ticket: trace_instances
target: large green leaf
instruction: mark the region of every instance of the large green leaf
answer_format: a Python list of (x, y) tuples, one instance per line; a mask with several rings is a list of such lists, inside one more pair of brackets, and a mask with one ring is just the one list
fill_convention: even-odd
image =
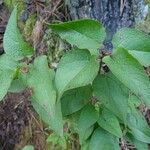
[(98, 22), (93, 20), (85, 19), (87, 20), (82, 20), (69, 22), (65, 23), (57, 24), (48, 25), (58, 34), (59, 34), (62, 39), (64, 39), (70, 43), (70, 44), (75, 45), (79, 48), (82, 49), (86, 49), (90, 50), (91, 54), (98, 54), (98, 50), (103, 41), (105, 37), (105, 31), (101, 23)]
[(56, 92), (53, 85), (54, 76), (54, 72), (53, 71), (49, 69), (47, 60), (46, 56), (40, 56), (35, 59), (34, 63), (30, 68), (28, 83), (29, 86), (32, 90), (32, 96), (33, 100), (32, 102), (35, 109), (37, 111), (44, 121), (46, 121), (51, 127), (54, 130), (59, 134), (62, 135), (63, 129), (62, 117), (60, 111), (61, 113), (61, 106), (60, 104), (56, 104)]
[(82, 143), (89, 137), (86, 135), (90, 135), (93, 130), (93, 127), (92, 127), (96, 122), (98, 119), (99, 114), (98, 113), (94, 106), (90, 105), (88, 105), (84, 107), (82, 111), (80, 116), (78, 125), (79, 127), (79, 133), (80, 143)]
[(138, 96), (149, 106), (150, 106), (150, 83), (148, 77), (143, 68), (136, 59), (131, 56), (125, 49), (119, 48), (114, 52), (115, 53), (111, 56), (108, 56), (103, 59), (103, 60), (108, 66), (114, 75), (132, 91)]
[(148, 128), (142, 128), (144, 129), (140, 128), (141, 129), (137, 128), (133, 127), (133, 129), (131, 126), (130, 128), (132, 131), (133, 136), (138, 140), (142, 142), (150, 144), (150, 129)]
[(89, 52), (90, 51), (84, 50), (75, 49), (65, 55), (62, 58), (58, 66), (58, 68), (56, 72), (55, 83), (59, 94), (59, 98), (62, 96), (63, 92), (68, 90), (71, 89), (84, 86), (89, 84), (93, 81), (97, 74), (99, 69), (99, 65), (97, 61), (95, 56), (91, 56)]
[(120, 138), (122, 137), (122, 132), (120, 127), (119, 122), (115, 115), (114, 116), (111, 112), (104, 108), (100, 114), (98, 121), (98, 124), (104, 129), (114, 135)]
[(32, 106), (33, 106), (35, 110), (38, 114), (41, 120), (42, 119), (48, 126), (49, 124), (49, 129), (52, 130), (54, 130), (57, 135), (62, 136), (63, 134), (63, 123), (62, 119), (61, 106), (60, 101), (55, 104), (55, 108), (54, 109), (55, 113), (54, 116), (51, 116), (49, 109), (49, 108), (44, 105), (43, 107), (43, 102), (38, 102), (37, 99), (32, 98)]
[(122, 28), (124, 29), (120, 29), (116, 34), (113, 39), (113, 43), (115, 48), (120, 47), (127, 49), (131, 55), (137, 59), (144, 67), (150, 66), (150, 36), (142, 32), (135, 29), (127, 28)]
[(61, 99), (62, 111), (63, 115), (69, 115), (77, 111), (78, 111), (87, 104), (92, 96), (92, 90), (90, 85), (88, 86), (82, 87), (71, 90), (65, 92)]
[(89, 147), (89, 150), (120, 150), (119, 145), (119, 139), (118, 139), (114, 136), (112, 135), (100, 128), (96, 129), (92, 136)]
[(146, 67), (150, 66), (150, 52), (137, 51), (133, 50), (132, 51), (128, 51), (132, 56), (138, 60), (140, 64)]
[(128, 126), (131, 130), (131, 134), (138, 140), (145, 143), (150, 143), (150, 129), (147, 123), (147, 122), (142, 114), (136, 110), (132, 105), (131, 108), (130, 107), (129, 112), (127, 116), (127, 120)]
[(132, 136), (131, 134), (127, 133), (126, 138), (127, 136), (127, 140), (133, 144), (134, 144), (134, 145), (137, 149), (138, 150), (149, 150), (148, 145), (149, 144), (144, 143), (140, 141), (139, 141)]
[(1, 56), (0, 57), (0, 99), (1, 101), (6, 94), (10, 86), (17, 71), (17, 63), (8, 56), (5, 54)]
[(33, 49), (25, 42), (24, 41), (17, 27), (17, 7), (15, 7), (12, 13), (8, 22), (4, 36), (4, 49), (6, 53), (7, 54), (11, 56), (13, 58), (17, 60), (19, 60), (26, 56), (31, 55), (32, 55), (33, 51)]
[(150, 52), (150, 36), (149, 36), (142, 32), (135, 29), (127, 28), (123, 28), (121, 29), (114, 35), (113, 42), (115, 48), (121, 47), (126, 49), (128, 50), (132, 50), (141, 51)]
[(93, 88), (94, 94), (98, 99), (98, 100), (104, 104), (104, 106), (114, 113), (117, 116), (121, 119), (125, 121), (126, 119), (127, 110), (128, 106), (128, 90), (115, 76), (111, 73), (109, 73), (105, 75), (98, 75), (96, 79), (94, 80), (93, 84)]

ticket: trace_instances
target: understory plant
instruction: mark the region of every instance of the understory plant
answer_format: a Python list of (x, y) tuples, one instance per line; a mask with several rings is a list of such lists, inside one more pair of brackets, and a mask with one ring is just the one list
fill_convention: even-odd
[[(103, 47), (103, 42), (106, 35), (103, 25), (99, 22), (87, 19), (57, 24), (48, 24), (49, 29), (50, 28), (64, 40), (72, 45), (72, 49), (63, 55), (58, 65), (56, 70), (51, 69), (48, 64), (48, 60), (46, 55), (42, 55), (34, 58), (34, 62), (30, 64), (27, 60), (32, 58), (35, 54), (33, 48), (27, 43), (23, 39), (20, 32), (17, 27), (17, 7), (15, 7), (10, 17), (4, 36), (4, 46), (5, 54), (0, 56), (0, 99), (1, 101), (8, 92), (18, 93), (22, 91), (26, 88), (30, 90), (31, 98), (31, 102), (33, 107), (40, 117), (54, 133), (48, 137), (47, 142), (53, 142), (56, 144), (60, 144), (64, 149), (68, 149), (67, 145), (68, 137), (72, 134), (78, 134), (81, 147), (82, 150), (119, 150), (120, 139), (124, 139), (134, 145), (139, 150), (148, 150), (148, 144), (150, 144), (150, 129), (145, 118), (137, 108), (141, 105), (145, 105), (150, 108), (150, 83), (149, 78), (144, 68), (150, 66), (150, 37), (144, 33), (131, 28), (122, 28), (115, 34), (112, 42), (114, 47), (112, 54), (107, 56), (103, 56), (99, 53), (99, 49)], [(105, 70), (104, 64), (109, 68)]]

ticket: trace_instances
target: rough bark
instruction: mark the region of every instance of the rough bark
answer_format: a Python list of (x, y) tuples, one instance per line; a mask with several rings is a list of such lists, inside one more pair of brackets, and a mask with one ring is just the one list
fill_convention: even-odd
[(111, 29), (109, 30), (114, 30), (114, 28), (125, 26), (132, 26), (134, 23), (134, 15), (132, 1), (130, 0), (125, 1), (121, 0), (81, 0), (66, 0), (66, 4), (69, 10), (70, 15), (72, 19), (91, 18), (98, 19), (96, 20), (102, 21), (105, 26), (106, 27)]

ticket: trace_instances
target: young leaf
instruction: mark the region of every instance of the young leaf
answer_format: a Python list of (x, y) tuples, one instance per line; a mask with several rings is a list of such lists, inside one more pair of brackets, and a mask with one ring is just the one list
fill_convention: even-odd
[(17, 71), (17, 63), (8, 56), (5, 54), (1, 56), (0, 57), (0, 100), (2, 100), (7, 93), (8, 90), (10, 86)]
[(73, 50), (62, 57), (62, 58), (58, 66), (58, 68), (56, 72), (55, 83), (59, 94), (59, 98), (61, 97), (64, 92), (65, 91), (76, 88), (88, 85), (89, 84), (93, 81), (96, 76), (98, 72), (99, 68), (98, 62), (96, 60), (95, 56), (91, 56), (89, 52), (87, 50), (83, 50), (75, 49), (77, 50)]
[(21, 78), (19, 74), (19, 77), (17, 79), (13, 80), (8, 90), (8, 92), (15, 93), (19, 93), (23, 91), (23, 89), (24, 91), (27, 86)]
[(18, 79), (14, 80), (13, 80), (8, 90), (8, 92), (13, 93), (19, 93), (23, 91), (23, 89), (24, 91), (26, 86)]
[(137, 51), (133, 50), (132, 51), (128, 51), (130, 55), (131, 54), (135, 59), (137, 59), (141, 65), (146, 67), (150, 66), (150, 52)]
[(34, 150), (34, 147), (31, 145), (27, 145), (21, 150)]
[(59, 145), (61, 148), (66, 149), (67, 149), (67, 145), (65, 137), (60, 137), (54, 133), (50, 134), (51, 135), (47, 138), (46, 142), (50, 143), (50, 142), (54, 145)]
[(112, 135), (100, 128), (96, 129), (92, 136), (89, 147), (89, 150), (120, 150), (119, 145), (119, 139), (118, 139), (114, 136)]
[(62, 111), (63, 115), (69, 115), (77, 111), (78, 111), (87, 104), (92, 96), (92, 89), (90, 85), (88, 86), (82, 87), (71, 90), (65, 92), (61, 99), (61, 101)]
[(81, 49), (88, 49), (91, 53), (92, 54), (98, 54), (98, 50), (100, 47), (100, 45), (103, 41), (105, 37), (105, 31), (101, 23), (93, 20), (85, 19), (87, 20), (81, 20), (64, 23), (58, 24), (53, 24), (48, 26), (53, 29), (56, 33), (60, 35), (61, 38), (66, 40), (67, 41), (71, 44), (76, 46)]
[(111, 73), (109, 73), (105, 75), (98, 75), (94, 81), (93, 84), (93, 91), (95, 96), (97, 97), (99, 101), (103, 103), (105, 107), (109, 109), (111, 111), (122, 120), (124, 120), (125, 122), (126, 118), (128, 105), (128, 92), (129, 92), (127, 88)]
[(20, 33), (18, 28), (17, 27), (17, 7), (15, 7), (12, 13), (8, 22), (4, 36), (4, 49), (6, 53), (7, 54), (13, 58), (17, 60), (19, 60), (26, 56), (31, 55), (32, 55), (33, 51), (33, 49), (25, 42), (24, 41)]
[(111, 112), (104, 108), (100, 114), (98, 121), (98, 124), (104, 129), (110, 133), (118, 137), (119, 138), (123, 137), (122, 136), (122, 132), (120, 127), (119, 122), (115, 115), (114, 116)]
[(142, 104), (142, 102), (138, 97), (134, 95), (130, 95), (129, 98), (128, 102), (130, 106), (133, 106), (137, 108), (138, 107)]
[(114, 35), (113, 42), (115, 48), (121, 47), (128, 50), (134, 50), (139, 51), (150, 52), (150, 36), (149, 36), (142, 32), (135, 29), (127, 28), (123, 28), (121, 29)]
[[(58, 134), (62, 135), (63, 130), (63, 126), (61, 112), (61, 108), (60, 110), (61, 105), (60, 104), (56, 106), (56, 93), (55, 89), (53, 85), (54, 76), (54, 72), (48, 67), (48, 64), (46, 56), (40, 56), (42, 57), (37, 57), (34, 62), (33, 66), (31, 66), (31, 70), (30, 70), (28, 78), (29, 78), (28, 83), (29, 86), (32, 90), (33, 96), (32, 94), (33, 101), (33, 103), (32, 101), (34, 107), (41, 117), (43, 117), (42, 119), (48, 123), (54, 131), (55, 130)], [(46, 120), (47, 118), (47, 122)]]
[(91, 135), (86, 132), (88, 132), (90, 131), (88, 130), (93, 131), (92, 128), (92, 127), (96, 122), (98, 119), (99, 114), (98, 113), (96, 109), (95, 111), (95, 107), (91, 105), (88, 105), (84, 107), (82, 111), (80, 116), (78, 125), (79, 127), (79, 133), (80, 143), (82, 143), (89, 137), (85, 136), (88, 135), (86, 134)]
[(109, 56), (105, 57), (103, 61), (107, 64), (110, 69), (115, 76), (138, 96), (150, 107), (150, 83), (148, 77), (145, 72), (143, 68), (136, 59), (133, 58), (125, 49), (119, 48), (114, 52), (115, 53), (111, 56)]

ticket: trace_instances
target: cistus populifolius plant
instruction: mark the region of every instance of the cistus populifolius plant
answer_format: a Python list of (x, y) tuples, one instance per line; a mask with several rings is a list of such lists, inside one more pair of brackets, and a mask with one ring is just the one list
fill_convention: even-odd
[[(129, 28), (121, 28), (114, 36), (112, 42), (114, 47), (112, 54), (104, 57), (102, 57), (98, 50), (103, 46), (103, 42), (106, 35), (103, 25), (99, 22), (88, 19), (56, 24), (48, 24), (49, 29), (50, 28), (63, 39), (72, 45), (72, 49), (64, 54), (60, 61), (56, 70), (55, 71), (49, 67), (47, 57), (46, 55), (42, 55), (35, 58), (33, 63), (27, 64), (24, 58), (31, 58), (35, 52), (23, 39), (20, 32), (17, 27), (17, 7), (15, 7), (10, 17), (4, 36), (4, 46), (5, 54), (0, 56), (0, 99), (1, 101), (8, 92), (20, 92), (26, 88), (28, 88), (32, 91), (31, 102), (35, 110), (41, 118), (41, 119), (55, 132), (48, 137), (47, 142), (56, 141), (66, 149), (66, 134), (64, 130), (64, 124), (67, 124), (71, 133), (78, 133), (81, 147), (82, 150), (120, 150), (119, 139), (125, 139), (134, 145), (139, 150), (148, 150), (148, 144), (150, 144), (150, 129), (145, 118), (144, 117), (137, 108), (142, 104), (144, 104), (148, 107), (150, 107), (150, 82), (145, 70), (144, 67), (150, 66), (150, 37), (147, 35), (137, 30)], [(106, 64), (109, 70), (105, 71), (102, 64)], [(22, 71), (25, 66), (28, 71)]]

